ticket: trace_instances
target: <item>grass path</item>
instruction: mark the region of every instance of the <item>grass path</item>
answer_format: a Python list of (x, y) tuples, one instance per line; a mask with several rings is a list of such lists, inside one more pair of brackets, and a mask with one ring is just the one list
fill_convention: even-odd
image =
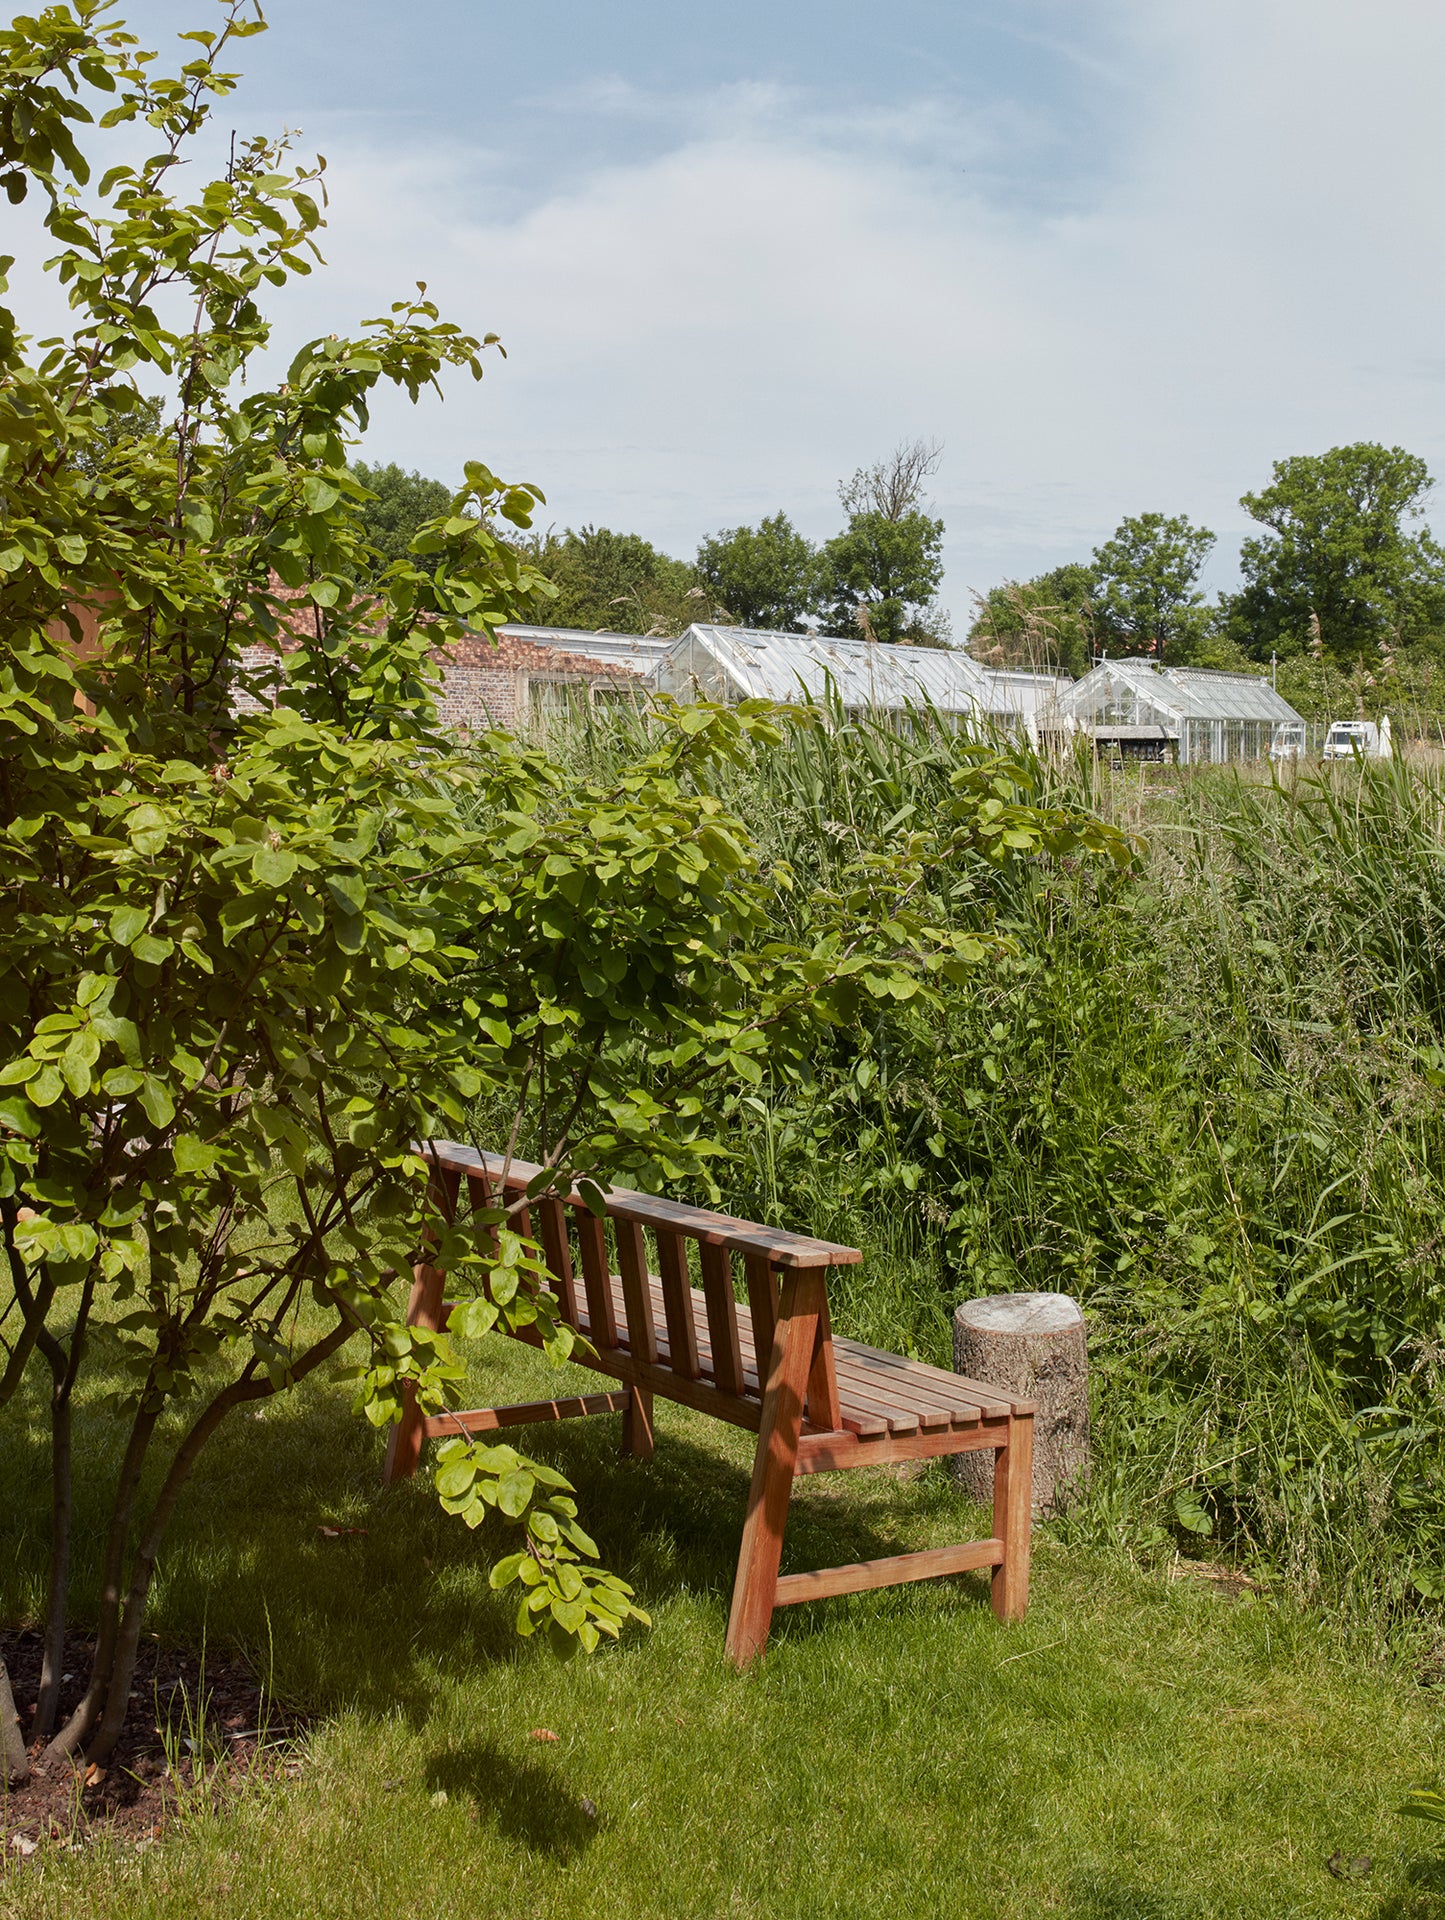
[[(1445, 1918), (1445, 1870), (1435, 1891), (1429, 1834), (1391, 1812), (1405, 1787), (1445, 1767), (1440, 1710), (1407, 1675), (1351, 1662), (1326, 1624), (1259, 1601), (1236, 1602), (1041, 1539), (1031, 1617), (1011, 1632), (996, 1627), (977, 1577), (790, 1609), (762, 1672), (740, 1680), (722, 1664), (722, 1634), (747, 1468), (747, 1440), (668, 1406), (652, 1467), (616, 1460), (614, 1420), (574, 1425), (540, 1442), (573, 1477), (608, 1562), (636, 1583), (657, 1624), (616, 1651), (566, 1666), (511, 1637), (509, 1610), (489, 1590), (477, 1541), (440, 1513), (421, 1482), (383, 1499), (374, 1492), (379, 1443), (348, 1416), (337, 1389), (319, 1387), (291, 1408), (224, 1433), (176, 1523), (152, 1622), (161, 1634), (241, 1644), (287, 1694), (322, 1715), (298, 1779), (255, 1791), (226, 1817), (191, 1819), (144, 1853), (97, 1850), (0, 1879), (5, 1920), (86, 1913), (93, 1920), (181, 1920), (204, 1914), (354, 1920), (382, 1912), (440, 1920), (568, 1920), (592, 1912), (649, 1920), (766, 1916), (787, 1920), (1026, 1920), (1208, 1920), (1265, 1916)], [(971, 1522), (944, 1471), (903, 1482), (883, 1473), (812, 1480), (797, 1493), (786, 1564), (797, 1568), (957, 1538)], [(0, 1562), (0, 1608), (11, 1619), (34, 1611), (44, 1550), (43, 1456), (13, 1429), (0, 1440), (0, 1475), (32, 1520)], [(531, 1355), (505, 1353), (503, 1393), (527, 1397), (539, 1378)], [(1375, 1860), (1369, 1879), (1342, 1882), (1325, 1868), (1335, 1851)], [(93, 1515), (81, 1489), (81, 1572), (94, 1573)], [(365, 1535), (326, 1540), (321, 1523), (366, 1526)], [(98, 1442), (107, 1416), (82, 1411)]]

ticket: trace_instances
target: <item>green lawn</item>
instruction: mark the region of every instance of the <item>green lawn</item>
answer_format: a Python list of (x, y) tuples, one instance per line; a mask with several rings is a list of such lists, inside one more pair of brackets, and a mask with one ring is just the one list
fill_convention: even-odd
[[(1203, 1916), (1445, 1916), (1445, 1891), (1432, 1891), (1431, 1832), (1392, 1813), (1404, 1788), (1441, 1768), (1441, 1713), (1409, 1675), (1348, 1658), (1325, 1622), (1038, 1539), (1033, 1609), (1021, 1628), (997, 1627), (980, 1577), (820, 1603), (780, 1615), (765, 1668), (741, 1679), (722, 1663), (722, 1637), (747, 1471), (747, 1438), (660, 1404), (658, 1457), (647, 1467), (615, 1458), (616, 1420), (581, 1423), (536, 1438), (572, 1475), (609, 1562), (637, 1585), (656, 1626), (603, 1655), (565, 1665), (511, 1635), (509, 1609), (490, 1593), (477, 1540), (440, 1513), (422, 1481), (383, 1498), (376, 1491), (380, 1441), (350, 1418), (338, 1389), (322, 1387), (221, 1435), (177, 1521), (158, 1587), (153, 1624), (163, 1634), (241, 1645), (319, 1718), (298, 1778), (255, 1790), (226, 1817), (192, 1820), (143, 1853), (99, 1849), (0, 1880), (0, 1910), (8, 1916), (236, 1916), (509, 1920), (511, 1916), (845, 1916), (1203, 1920)], [(802, 1567), (940, 1542), (977, 1529), (944, 1471), (906, 1480), (860, 1473), (805, 1481), (796, 1495), (785, 1566)], [(44, 1462), (10, 1423), (0, 1469), (32, 1524), (0, 1567), (0, 1606), (11, 1619), (34, 1611), (44, 1548)], [(491, 1378), (503, 1395), (527, 1398), (547, 1373), (530, 1353), (507, 1348)], [(1324, 1864), (1337, 1849), (1376, 1861), (1368, 1880), (1337, 1881)], [(326, 1541), (320, 1523), (367, 1526), (366, 1536)], [(84, 1439), (104, 1443), (106, 1416), (82, 1412)]]

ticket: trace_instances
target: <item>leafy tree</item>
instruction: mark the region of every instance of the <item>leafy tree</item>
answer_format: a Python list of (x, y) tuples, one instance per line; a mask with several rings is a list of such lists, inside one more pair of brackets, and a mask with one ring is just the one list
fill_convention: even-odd
[(781, 511), (754, 528), (742, 526), (723, 531), (702, 543), (697, 554), (697, 575), (729, 616), (745, 627), (788, 631), (801, 626), (814, 601), (817, 564), (816, 550)]
[(968, 650), (984, 664), (1035, 669), (1054, 667), (1077, 678), (1089, 669), (1097, 644), (1094, 608), (1094, 575), (1088, 567), (1071, 562), (1025, 582), (1004, 582), (979, 600), (976, 617), (968, 635)]
[[(178, 75), (166, 75), (96, 0), (75, 0), (0, 31), (0, 174), (12, 199), (35, 193), (76, 318), (70, 337), (33, 350), (0, 308), (0, 1404), (12, 1417), (35, 1364), (50, 1373), (53, 1543), (37, 1736), (105, 1765), (121, 1729), (154, 1570), (170, 1518), (209, 1439), (236, 1409), (287, 1391), (351, 1344), (356, 1409), (385, 1427), (412, 1391), (428, 1413), (456, 1402), (456, 1341), (525, 1326), (560, 1360), (573, 1338), (556, 1320), (541, 1255), (500, 1208), (446, 1220), (414, 1142), (507, 1117), (561, 1187), (575, 1179), (709, 1180), (711, 1091), (804, 1071), (820, 1023), (849, 1023), (870, 998), (906, 1002), (990, 951), (928, 919), (922, 879), (957, 845), (996, 859), (1035, 843), (1023, 814), (1000, 813), (989, 767), (976, 768), (939, 833), (906, 835), (814, 899), (806, 948), (771, 938), (778, 888), (705, 776), (779, 734), (772, 708), (663, 710), (621, 778), (594, 788), (500, 734), (464, 758), (435, 726), (435, 652), (469, 628), (495, 629), (549, 592), (519, 548), (541, 496), (468, 461), (459, 492), (367, 586), (366, 494), (347, 462), (380, 386), (418, 395), (452, 367), (480, 376), (483, 342), (442, 321), (423, 291), (356, 335), (307, 343), (274, 389), (254, 377), (270, 333), (255, 296), (317, 260), (316, 174), (266, 138), (241, 143), (225, 173), (181, 198), (191, 151), (235, 79), (218, 62), (261, 23), (233, 0)], [(493, 1578), (522, 1587), (519, 1628), (590, 1646), (638, 1613), (627, 1585), (599, 1568), (565, 1480), (510, 1448), (458, 1440), (440, 1462), (438, 1494), (470, 1524), (498, 1519), (521, 1541)], [(68, 1590), (71, 1410), (100, 1325), (125, 1437), (96, 1470), (110, 1475), (95, 1638), (82, 1704), (56, 1729)], [(405, 1272), (424, 1241), (448, 1269), (459, 1308), (442, 1336), (405, 1326)], [(146, 124), (151, 158), (110, 166), (93, 195), (75, 137), (100, 95), (109, 125)], [(296, 636), (275, 707), (235, 710), (242, 653), (285, 621)], [(116, 397), (139, 373), (169, 390), (159, 417)], [(98, 619), (100, 654), (82, 659), (67, 631)]]
[(641, 536), (586, 526), (558, 537), (552, 533), (530, 544), (529, 557), (554, 590), (536, 617), (562, 627), (641, 634), (677, 635), (696, 619), (711, 617), (712, 603), (690, 567), (662, 553)]
[(1358, 442), (1315, 456), (1296, 456), (1275, 463), (1271, 486), (1242, 498), (1241, 504), (1270, 534), (1243, 542), (1240, 563), (1245, 585), (1229, 607), (1230, 628), (1248, 652), (1261, 659), (1305, 652), (1316, 617), (1325, 652), (1336, 661), (1376, 658), (1382, 645), (1409, 645), (1445, 622), (1445, 554), (1423, 526), (1424, 502), (1433, 484), (1424, 461), (1400, 448)]
[(929, 517), (920, 507), (923, 485), (936, 468), (943, 449), (935, 443), (912, 442), (899, 446), (888, 459), (856, 472), (838, 491), (849, 520), (844, 531), (825, 543), (819, 558), (819, 607), (837, 630), (891, 643), (913, 639), (938, 645), (938, 636), (929, 619), (942, 575), (943, 521)]
[[(448, 514), (454, 491), (441, 482), (424, 476), (416, 470), (409, 473), (394, 462), (376, 466), (354, 460), (350, 472), (371, 497), (363, 503), (361, 518), (366, 540), (383, 565), (409, 558), (413, 539), (427, 523)], [(423, 562), (426, 571), (434, 571), (435, 561), (430, 555)]]
[(1110, 540), (1094, 550), (1093, 603), (1100, 625), (1114, 640), (1138, 653), (1153, 653), (1160, 663), (1187, 663), (1208, 629), (1211, 615), (1197, 586), (1198, 574), (1217, 538), (1210, 530), (1195, 526), (1185, 517), (1150, 513), (1124, 519)]

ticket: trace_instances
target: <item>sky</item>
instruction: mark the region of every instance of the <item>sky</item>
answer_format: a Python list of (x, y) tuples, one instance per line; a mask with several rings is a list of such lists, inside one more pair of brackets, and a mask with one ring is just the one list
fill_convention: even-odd
[[(1436, 0), (973, 0), (740, 0), (709, 8), (659, 0), (411, 0), (270, 0), (270, 33), (237, 49), (246, 82), (221, 113), (243, 133), (288, 126), (329, 161), (328, 268), (275, 301), (279, 343), (349, 328), (425, 280), (447, 317), (505, 341), (480, 387), (458, 378), (442, 403), (382, 405), (362, 453), (452, 481), (468, 457), (545, 490), (544, 523), (632, 530), (685, 557), (705, 535), (782, 509), (815, 540), (839, 527), (838, 481), (914, 436), (944, 443), (932, 499), (946, 526), (944, 599), (961, 634), (977, 591), (1088, 555), (1129, 513), (1185, 513), (1219, 534), (1208, 584), (1227, 587), (1248, 522), (1238, 496), (1268, 482), (1274, 460), (1364, 438), (1406, 446), (1444, 478), (1445, 118), (1445, 8)], [(208, 16), (205, 0), (133, 0), (121, 10), (151, 44)]]

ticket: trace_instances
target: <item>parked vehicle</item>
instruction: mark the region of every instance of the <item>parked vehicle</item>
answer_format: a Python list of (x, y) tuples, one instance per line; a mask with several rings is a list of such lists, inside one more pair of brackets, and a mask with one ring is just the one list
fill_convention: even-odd
[(1392, 750), (1389, 719), (1387, 715), (1379, 723), (1363, 720), (1336, 720), (1331, 722), (1323, 748), (1324, 760), (1349, 759), (1357, 754), (1362, 758), (1389, 758)]
[(1304, 721), (1281, 721), (1275, 725), (1270, 750), (1270, 758), (1274, 761), (1294, 760), (1303, 757), (1306, 751), (1306, 727)]

